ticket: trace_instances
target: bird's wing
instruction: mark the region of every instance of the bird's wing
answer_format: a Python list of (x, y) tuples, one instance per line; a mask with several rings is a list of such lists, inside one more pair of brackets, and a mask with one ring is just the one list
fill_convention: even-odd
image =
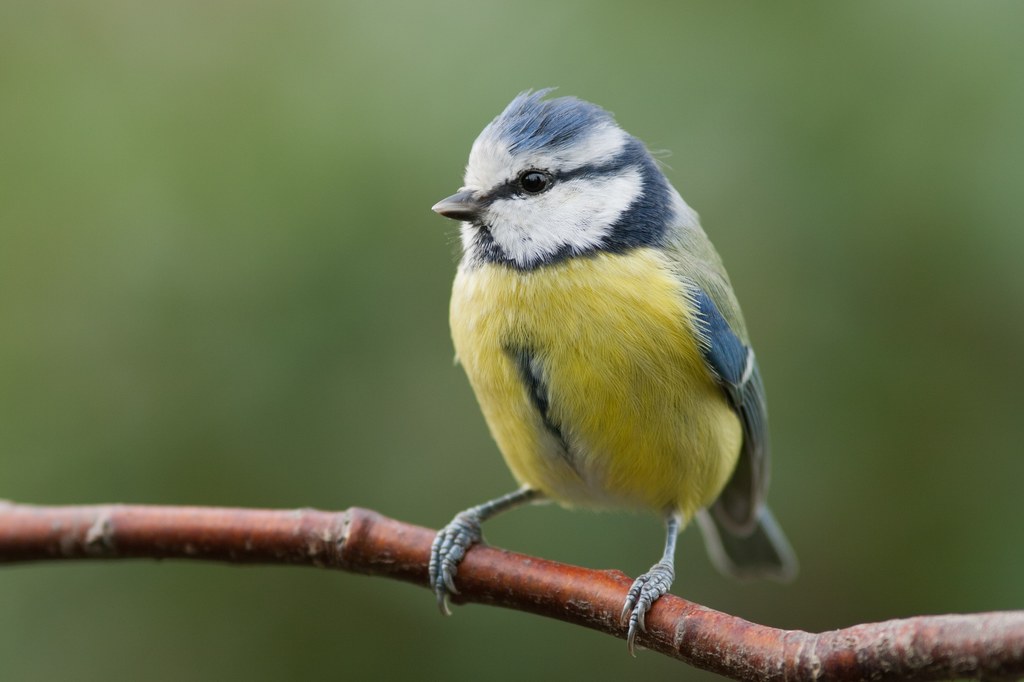
[(735, 471), (711, 509), (717, 521), (726, 529), (740, 536), (747, 536), (756, 528), (768, 487), (770, 452), (765, 395), (760, 373), (749, 342), (743, 316), (722, 261), (701, 227), (697, 215), (678, 198), (677, 207), (680, 218), (666, 239), (665, 253), (698, 313), (703, 355), (709, 369), (718, 381), (730, 404), (740, 418), (743, 434), (743, 443)]
[(696, 285), (692, 291), (694, 304), (698, 312), (704, 359), (722, 388), (729, 402), (740, 418), (743, 432), (743, 444), (735, 471), (712, 508), (712, 512), (725, 527), (743, 536), (754, 530), (767, 491), (770, 455), (765, 395), (759, 369), (752, 349), (739, 338), (708, 292)]

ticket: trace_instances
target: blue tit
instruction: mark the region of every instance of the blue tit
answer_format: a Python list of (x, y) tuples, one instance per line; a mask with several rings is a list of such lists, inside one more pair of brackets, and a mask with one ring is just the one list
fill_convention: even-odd
[(566, 507), (649, 510), (665, 518), (666, 538), (662, 558), (632, 584), (621, 613), (630, 652), (650, 607), (673, 584), (676, 535), (695, 517), (715, 566), (731, 576), (791, 579), (796, 569), (794, 554), (765, 504), (769, 473), (769, 440), (763, 383), (735, 294), (720, 259), (692, 210), (672, 187), (643, 143), (620, 128), (610, 113), (596, 105), (570, 97), (547, 99), (548, 90), (521, 93), (482, 131), (472, 146), (461, 190), (432, 207), (437, 214), (460, 221), (462, 256), (453, 285), (449, 317), (454, 345), (493, 436), (520, 489), (460, 513), (436, 536), (430, 560), (430, 581), (444, 614), (458, 567), (468, 548), (482, 539), (480, 523), (498, 513), (531, 502), (552, 500)]

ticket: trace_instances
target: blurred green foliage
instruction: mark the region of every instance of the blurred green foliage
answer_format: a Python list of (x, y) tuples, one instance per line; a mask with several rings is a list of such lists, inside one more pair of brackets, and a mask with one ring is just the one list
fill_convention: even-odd
[[(756, 621), (810, 631), (911, 614), (1024, 608), (1021, 482), (1024, 478), (1024, 213), (1020, 200), (1024, 168), (1024, 5), (1008, 2), (717, 3), (509, 2), (64, 2), (11, 0), (0, 5), (0, 496), (36, 503), (131, 502), (339, 508), (357, 504), (434, 527), (512, 486), (460, 370), (452, 365), (446, 317), (456, 244), (454, 226), (429, 212), (431, 204), (457, 187), (470, 144), (481, 127), (521, 89), (551, 85), (601, 104), (654, 149), (672, 150), (670, 178), (698, 211), (730, 269), (756, 343), (769, 391), (776, 456), (771, 500), (802, 560), (802, 576), (793, 585), (734, 584), (712, 572), (694, 531), (683, 534), (676, 593)], [(705, 679), (651, 653), (632, 661), (621, 641), (522, 614), (469, 606), (442, 621), (427, 591), (383, 580), (309, 570), (140, 563), (17, 566), (0, 572), (0, 679), (9, 680), (479, 679)], [(550, 507), (521, 511), (488, 524), (495, 544), (560, 560), (638, 573), (660, 555), (661, 523), (641, 515), (569, 513)]]

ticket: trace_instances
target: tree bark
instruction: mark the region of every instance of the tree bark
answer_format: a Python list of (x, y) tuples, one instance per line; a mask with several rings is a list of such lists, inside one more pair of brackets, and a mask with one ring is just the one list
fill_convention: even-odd
[[(114, 505), (44, 507), (0, 502), (0, 563), (77, 559), (171, 558), (246, 563), (306, 565), (395, 578), (428, 587), (427, 562), (435, 531), (395, 521), (367, 509), (353, 508), (340, 512)], [(647, 630), (637, 640), (644, 647), (737, 680), (938, 680), (969, 677), (990, 680), (1009, 680), (1024, 677), (1024, 611), (918, 617), (859, 625), (819, 634), (761, 626), (667, 594), (657, 601), (646, 620)], [(620, 572), (589, 570), (481, 545), (470, 550), (458, 571), (455, 603), (477, 602), (530, 612), (624, 637), (618, 616), (631, 580)]]

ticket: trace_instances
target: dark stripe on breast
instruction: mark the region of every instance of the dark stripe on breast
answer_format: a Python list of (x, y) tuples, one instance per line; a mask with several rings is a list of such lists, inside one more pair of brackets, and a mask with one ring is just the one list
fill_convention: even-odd
[(569, 447), (568, 441), (560, 426), (553, 421), (550, 415), (550, 405), (547, 385), (543, 382), (542, 370), (535, 353), (528, 349), (520, 347), (516, 348), (506, 346), (505, 351), (514, 363), (525, 386), (531, 402), (538, 412), (545, 427), (556, 439), (561, 447), (561, 453), (567, 463), (573, 470), (578, 472)]

